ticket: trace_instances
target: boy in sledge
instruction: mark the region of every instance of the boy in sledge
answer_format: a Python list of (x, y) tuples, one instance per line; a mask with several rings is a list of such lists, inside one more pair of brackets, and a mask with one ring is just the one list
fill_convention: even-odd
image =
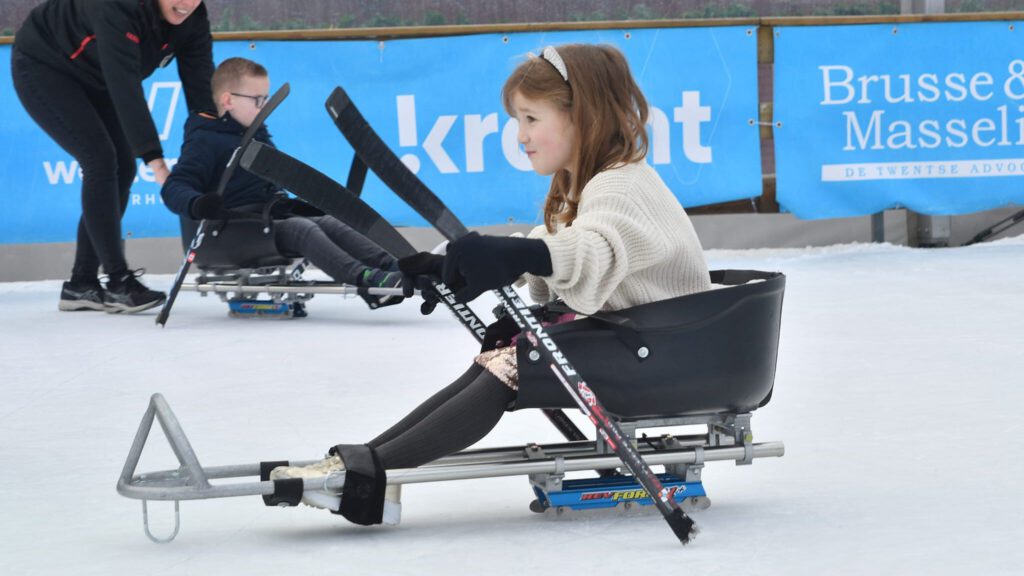
[[(227, 59), (218, 66), (212, 77), (212, 91), (218, 116), (202, 113), (190, 115), (185, 126), (185, 137), (179, 160), (160, 192), (165, 205), (178, 215), (196, 219), (222, 219), (226, 210), (251, 213), (259, 218), (268, 207), (273, 218), (272, 235), (280, 252), (301, 254), (338, 282), (364, 287), (400, 287), (402, 280), (395, 258), (368, 239), (333, 217), (318, 214), (314, 209), (295, 200), (285, 198), (278, 188), (243, 170), (234, 172), (221, 197), (215, 190), (229, 159), (240, 143), (242, 135), (252, 123), (269, 98), (269, 74), (263, 66), (251, 60), (236, 57)], [(362, 296), (372, 307), (398, 304), (402, 297)], [(255, 140), (273, 145), (268, 130), (264, 125), (256, 132)]]

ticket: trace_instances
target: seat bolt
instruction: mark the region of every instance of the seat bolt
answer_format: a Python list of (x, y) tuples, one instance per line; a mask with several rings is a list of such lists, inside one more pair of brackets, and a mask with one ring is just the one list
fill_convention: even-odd
[(650, 353), (649, 349), (646, 347), (641, 347), (637, 350), (637, 354), (639, 358), (644, 359), (648, 357)]

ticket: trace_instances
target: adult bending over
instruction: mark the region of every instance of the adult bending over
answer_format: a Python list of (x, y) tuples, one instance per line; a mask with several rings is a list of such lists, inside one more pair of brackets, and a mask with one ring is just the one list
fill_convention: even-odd
[[(70, 280), (62, 285), (59, 310), (101, 310), (133, 313), (162, 304), (166, 294), (148, 289), (137, 279), (143, 271), (129, 269), (123, 249), (121, 223), (136, 172), (135, 158), (141, 158), (152, 171), (157, 183), (162, 185), (169, 172), (141, 82), (176, 57), (189, 110), (213, 110), (209, 83), (213, 70), (211, 35), (203, 0), (47, 0), (33, 10), (17, 33), (12, 51), (12, 74), (17, 95), (30, 116), (57, 144), (77, 160), (82, 173), (82, 215), (78, 223), (76, 252)], [(98, 274), (101, 263), (108, 279), (105, 287), (100, 284)]]

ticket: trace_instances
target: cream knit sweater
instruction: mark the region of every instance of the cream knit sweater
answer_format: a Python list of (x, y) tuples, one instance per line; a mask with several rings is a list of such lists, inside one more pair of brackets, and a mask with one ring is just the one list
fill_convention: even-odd
[(561, 227), (552, 235), (542, 226), (533, 229), (528, 237), (543, 239), (551, 254), (553, 274), (546, 277), (526, 275), (531, 297), (537, 302), (547, 302), (559, 296), (573, 309), (586, 315), (601, 310), (617, 310), (710, 289), (708, 271), (699, 240), (685, 211), (654, 169), (644, 161), (615, 167), (598, 174), (584, 186), (576, 220), (568, 227)]

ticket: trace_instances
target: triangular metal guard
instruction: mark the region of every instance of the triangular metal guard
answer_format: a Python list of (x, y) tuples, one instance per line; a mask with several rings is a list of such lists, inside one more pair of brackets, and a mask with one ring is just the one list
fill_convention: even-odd
[(150, 402), (140, 424), (118, 483), (118, 492), (127, 496), (126, 490), (131, 493), (130, 487), (145, 484), (132, 478), (138, 464), (155, 419), (158, 421), (180, 465), (184, 480), (181, 484), (201, 489), (210, 487), (207, 477), (179, 422), (162, 395), (158, 393), (152, 395)]
[(179, 500), (175, 498), (175, 526), (172, 534), (166, 538), (158, 538), (150, 532), (148, 520), (147, 496), (153, 499), (163, 500), (168, 499), (156, 486), (146, 485), (144, 476), (137, 479), (133, 477), (150, 434), (154, 420), (158, 421), (180, 465), (179, 479), (160, 483), (162, 488), (179, 488), (187, 486), (199, 490), (211, 487), (208, 480), (180, 424), (163, 396), (157, 392), (152, 397), (140, 424), (117, 485), (117, 491), (123, 495), (142, 499), (144, 531), (153, 542), (164, 543), (172, 541), (178, 533), (180, 526)]

